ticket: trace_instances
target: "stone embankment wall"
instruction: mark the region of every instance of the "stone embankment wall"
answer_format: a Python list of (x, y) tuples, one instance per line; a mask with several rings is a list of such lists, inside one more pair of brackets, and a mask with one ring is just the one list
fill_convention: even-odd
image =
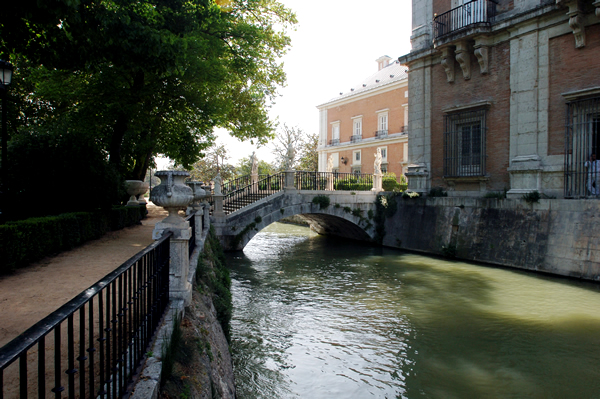
[(397, 199), (397, 209), (395, 214), (385, 220), (384, 245), (415, 251), (448, 256), (454, 255), (458, 258), (596, 281), (600, 281), (600, 200), (541, 200), (537, 203), (530, 204), (522, 200), (448, 198)]

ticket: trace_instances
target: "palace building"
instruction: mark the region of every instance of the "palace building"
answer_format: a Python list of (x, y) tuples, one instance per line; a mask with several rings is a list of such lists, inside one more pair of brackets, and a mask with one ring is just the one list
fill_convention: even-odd
[(378, 72), (352, 87), (349, 92), (341, 92), (338, 97), (318, 106), (319, 112), (319, 171), (326, 172), (328, 159), (332, 155), (334, 171), (342, 173), (373, 173), (376, 150), (381, 149), (382, 159), (381, 172), (395, 173), (397, 177), (403, 174), (407, 166), (408, 149), (407, 145), (408, 91), (407, 68), (388, 56), (383, 56), (376, 60), (378, 64)]

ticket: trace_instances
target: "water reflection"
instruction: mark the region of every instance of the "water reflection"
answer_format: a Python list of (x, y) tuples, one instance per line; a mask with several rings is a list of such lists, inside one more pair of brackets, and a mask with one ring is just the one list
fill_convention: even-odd
[(600, 296), (598, 286), (525, 273), (448, 261), (329, 239), (294, 226), (274, 224), (254, 238), (242, 254), (230, 255), (234, 295), (233, 348), (239, 398), (468, 398), (472, 397), (585, 398), (597, 397), (600, 390)]

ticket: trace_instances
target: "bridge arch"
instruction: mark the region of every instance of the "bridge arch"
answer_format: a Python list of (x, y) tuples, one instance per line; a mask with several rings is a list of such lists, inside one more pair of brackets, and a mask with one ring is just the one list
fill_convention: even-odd
[[(318, 233), (365, 241), (373, 241), (375, 234), (374, 221), (368, 216), (376, 211), (375, 206), (376, 193), (369, 192), (334, 191), (329, 194), (325, 194), (321, 191), (303, 190), (284, 190), (261, 200), (221, 218), (214, 218), (213, 224), (225, 250), (241, 250), (261, 230), (267, 226), (284, 218), (296, 215), (303, 215)], [(330, 205), (324, 208), (312, 202), (316, 195), (327, 195), (330, 200)]]

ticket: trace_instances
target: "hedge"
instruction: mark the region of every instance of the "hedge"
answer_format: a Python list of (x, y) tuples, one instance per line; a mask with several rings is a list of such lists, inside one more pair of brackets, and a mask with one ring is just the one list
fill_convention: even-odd
[(144, 205), (139, 207), (116, 207), (108, 211), (68, 213), (55, 216), (42, 217), (10, 222), (0, 225), (0, 274), (6, 274), (47, 256), (71, 249), (88, 241), (102, 237), (107, 231), (120, 229), (137, 224), (148, 213)]

